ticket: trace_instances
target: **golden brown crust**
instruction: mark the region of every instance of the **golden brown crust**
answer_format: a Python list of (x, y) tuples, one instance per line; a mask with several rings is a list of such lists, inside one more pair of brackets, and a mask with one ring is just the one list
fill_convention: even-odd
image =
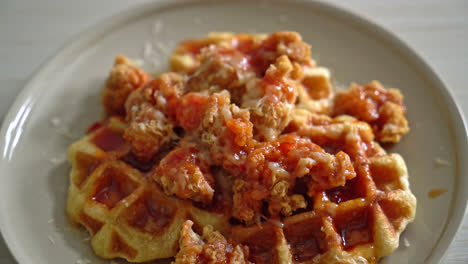
[(142, 161), (149, 161), (166, 144), (177, 137), (172, 129), (175, 127), (174, 121), (177, 104), (183, 90), (182, 76), (174, 73), (166, 73), (161, 75), (156, 79), (149, 82), (144, 86), (132, 92), (128, 97), (125, 104), (126, 112), (126, 119), (130, 125), (125, 131), (124, 138), (131, 143), (133, 152), (138, 159)]
[(247, 247), (237, 243), (231, 240), (227, 240), (223, 235), (213, 229), (210, 225), (203, 228), (203, 238), (201, 237), (192, 230), (193, 223), (191, 220), (184, 222), (180, 233), (179, 244), (180, 249), (175, 258), (174, 264), (248, 264), (252, 263), (247, 260), (249, 252)]
[(101, 101), (106, 111), (107, 115), (125, 115), (125, 109), (124, 105), (127, 98), (131, 92), (140, 87), (152, 79), (151, 77), (130, 60), (124, 56), (117, 56), (113, 67), (106, 82), (106, 86), (102, 93)]
[(200, 54), (202, 53), (203, 49), (212, 45), (225, 48), (230, 48), (242, 52), (248, 52), (258, 47), (259, 43), (267, 37), (265, 35), (257, 34), (243, 34), (223, 33), (215, 32), (209, 34), (204, 38), (187, 40), (180, 43), (176, 48), (173, 54), (171, 55), (169, 64), (172, 71), (180, 72), (188, 74), (192, 74), (199, 68), (201, 59)]
[(408, 133), (409, 129), (407, 120), (405, 116), (406, 112), (406, 108), (403, 104), (403, 97), (399, 90), (393, 89), (385, 89), (379, 82), (375, 81), (361, 86), (354, 84), (347, 90), (337, 93), (334, 102), (333, 115), (348, 114), (371, 125), (378, 141), (385, 142), (397, 143), (404, 134)]
[(291, 63), (287, 56), (283, 55), (277, 59), (275, 64), (270, 66), (262, 79), (247, 88), (247, 93), (243, 96), (242, 107), (249, 109), (251, 114), (251, 120), (255, 127), (258, 140), (273, 140), (277, 138), (288, 124), (291, 118), (297, 96), (297, 84), (294, 80), (301, 75), (301, 70), (299, 65)]
[(158, 110), (150, 104), (145, 103), (140, 105), (138, 110), (133, 115), (132, 121), (130, 122), (129, 127), (125, 130), (124, 139), (131, 143), (133, 153), (140, 161), (149, 161), (161, 149), (163, 145), (169, 143), (171, 139), (175, 137), (173, 130), (173, 125), (164, 114), (164, 113)]
[(167, 195), (175, 195), (180, 198), (185, 199), (190, 199), (201, 202), (208, 202), (213, 198), (214, 190), (214, 180), (209, 170), (209, 164), (198, 156), (200, 151), (195, 144), (184, 143), (186, 144), (181, 144), (170, 152), (162, 159), (152, 175), (153, 179), (161, 185)]
[(197, 138), (201, 145), (209, 151), (212, 165), (217, 166), (222, 166), (228, 170), (232, 169), (235, 170), (245, 162), (246, 154), (251, 150), (253, 143), (253, 125), (249, 120), (250, 116), (248, 111), (230, 103), (229, 94), (225, 91), (221, 93), (216, 93), (209, 96), (202, 95), (198, 93), (188, 93), (181, 99), (177, 116), (177, 120), (186, 131), (188, 137)]

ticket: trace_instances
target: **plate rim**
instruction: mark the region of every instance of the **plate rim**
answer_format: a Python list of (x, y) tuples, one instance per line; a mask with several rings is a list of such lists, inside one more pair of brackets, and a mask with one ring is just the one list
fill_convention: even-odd
[[(444, 114), (448, 119), (456, 148), (456, 170), (455, 185), (447, 221), (441, 235), (429, 255), (425, 258), (424, 263), (439, 263), (445, 255), (449, 247), (455, 239), (455, 235), (461, 228), (468, 202), (468, 192), (463, 192), (463, 187), (468, 185), (468, 164), (462, 162), (468, 158), (468, 134), (466, 122), (459, 105), (454, 99), (452, 92), (420, 54), (391, 31), (367, 17), (356, 12), (340, 6), (320, 0), (292, 0), (292, 2), (306, 5), (319, 10), (324, 10), (328, 13), (351, 22), (361, 29), (369, 31), (380, 40), (386, 43), (400, 53), (403, 58), (407, 58), (421, 74), (425, 82), (431, 83), (432, 89), (442, 97), (442, 106), (448, 112)], [(68, 39), (65, 44), (45, 60), (29, 78), (9, 109), (3, 120), (0, 132), (0, 172), (7, 168), (9, 159), (6, 155), (7, 151), (12, 149), (11, 142), (6, 140), (7, 133), (17, 129), (14, 135), (18, 135), (18, 129), (21, 129), (22, 123), (13, 125), (14, 120), (27, 120), (27, 112), (21, 111), (25, 106), (29, 108), (33, 107), (36, 99), (31, 96), (38, 88), (41, 79), (74, 53), (81, 49), (86, 49), (95, 40), (113, 31), (115, 27), (133, 19), (146, 16), (161, 8), (166, 8), (186, 4), (200, 4), (219, 3), (219, 0), (159, 0), (152, 2), (140, 3), (104, 17), (97, 22)], [(31, 263), (26, 261), (24, 251), (18, 246), (4, 223), (3, 212), (0, 216), (0, 232), (3, 237), (7, 247), (18, 263)], [(262, 1), (279, 2), (284, 3), (289, 1), (283, 0), (257, 0), (256, 2)], [(0, 201), (0, 210), (5, 202)]]

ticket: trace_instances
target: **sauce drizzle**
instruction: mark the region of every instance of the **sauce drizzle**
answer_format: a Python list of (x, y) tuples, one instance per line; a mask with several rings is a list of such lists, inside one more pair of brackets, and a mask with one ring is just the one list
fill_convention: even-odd
[(431, 198), (436, 198), (445, 193), (449, 190), (445, 189), (431, 189), (428, 193), (428, 197)]

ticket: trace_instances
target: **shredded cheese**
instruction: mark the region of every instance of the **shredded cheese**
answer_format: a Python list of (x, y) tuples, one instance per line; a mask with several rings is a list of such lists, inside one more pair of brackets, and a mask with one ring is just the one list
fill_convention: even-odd
[(91, 262), (89, 259), (85, 258), (81, 259), (80, 259), (75, 262), (77, 264), (90, 264)]
[(49, 162), (54, 165), (57, 165), (62, 163), (66, 160), (65, 159), (64, 157), (53, 157), (49, 159)]
[(62, 121), (60, 118), (56, 117), (55, 117), (50, 120), (50, 121), (53, 126), (57, 128), (58, 127), (59, 127)]
[(403, 244), (405, 247), (409, 247), (410, 245), (410, 244), (407, 238), (405, 237), (403, 240)]
[(451, 165), (450, 162), (449, 162), (446, 160), (442, 159), (438, 157), (434, 159), (434, 162), (436, 166), (441, 167), (447, 167)]
[(49, 240), (51, 244), (55, 244), (55, 242), (51, 235), (48, 235), (48, 240)]

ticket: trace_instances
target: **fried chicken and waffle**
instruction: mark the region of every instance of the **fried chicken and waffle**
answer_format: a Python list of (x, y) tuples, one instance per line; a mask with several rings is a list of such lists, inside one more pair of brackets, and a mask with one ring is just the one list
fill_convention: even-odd
[(162, 259), (178, 264), (203, 263), (376, 263), (383, 257), (389, 255), (398, 247), (400, 235), (415, 216), (416, 199), (410, 190), (405, 162), (400, 155), (387, 153), (378, 143), (396, 143), (409, 131), (402, 94), (397, 90), (385, 88), (376, 81), (361, 85), (354, 84), (347, 90), (333, 93), (329, 70), (317, 65), (310, 55), (310, 48), (296, 32), (277, 32), (270, 35), (213, 33), (202, 39), (188, 40), (180, 43), (170, 58), (171, 71), (153, 78), (124, 56), (117, 57), (102, 94), (102, 103), (106, 111), (106, 118), (90, 127), (86, 136), (69, 147), (68, 158), (72, 166), (68, 193), (67, 212), (71, 221), (85, 227), (91, 236), (91, 246), (97, 255), (106, 259), (120, 258), (132, 262), (144, 262)]

